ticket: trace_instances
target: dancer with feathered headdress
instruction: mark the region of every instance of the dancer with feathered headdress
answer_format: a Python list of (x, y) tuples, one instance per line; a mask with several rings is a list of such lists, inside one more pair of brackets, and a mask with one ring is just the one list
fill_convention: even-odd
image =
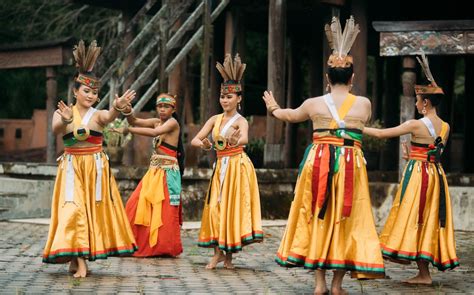
[(372, 213), (366, 168), (362, 150), (362, 131), (371, 114), (370, 102), (367, 98), (350, 94), (353, 78), (353, 58), (348, 54), (359, 32), (359, 27), (351, 16), (347, 21), (343, 32), (338, 18), (333, 17), (331, 24), (325, 27), (332, 53), (327, 62), (328, 67), (326, 77), (330, 91), (327, 95), (306, 99), (298, 109), (281, 109), (270, 91), (266, 91), (263, 97), (269, 113), (279, 120), (294, 123), (311, 120), (313, 124), (313, 143), (308, 146), (300, 165), (299, 174), (285, 232), (277, 253), (276, 262), (285, 267), (300, 266), (315, 270), (316, 278), (315, 293), (328, 293), (324, 272), (328, 269), (335, 269), (331, 289), (332, 294), (344, 293), (342, 281), (346, 271), (350, 271), (353, 278), (384, 278), (384, 265)]
[(417, 284), (431, 284), (432, 282), (428, 266), (429, 262), (440, 271), (460, 266), (456, 253), (454, 235), (454, 229), (451, 203), (447, 180), (440, 160), (449, 135), (449, 124), (445, 122), (437, 115), (436, 108), (444, 97), (443, 89), (437, 85), (429, 67), (428, 59), (422, 50), (421, 59), (417, 58), (428, 81), (429, 85), (415, 85), (416, 103), (417, 111), (424, 117), (418, 120), (410, 120), (396, 127), (386, 129), (364, 128), (364, 134), (381, 138), (390, 138), (408, 134), (412, 136), (410, 152), (405, 151), (408, 160), (388, 218), (380, 236), (381, 245), (384, 257), (397, 263), (408, 264), (412, 261), (416, 262), (419, 269), (419, 274), (405, 282)]
[[(205, 201), (198, 243), (200, 247), (215, 248), (214, 256), (206, 267), (210, 269), (215, 268), (218, 263), (224, 261), (224, 268), (234, 268), (232, 261), (232, 253), (241, 251), (243, 246), (263, 240), (259, 193), (255, 170), (251, 161), (243, 150), (244, 146), (248, 143), (248, 121), (238, 113), (243, 91), (241, 82), (246, 66), (241, 60), (238, 54), (232, 59), (231, 54), (226, 54), (223, 65), (218, 62), (216, 66), (224, 81), (221, 85), (220, 103), (224, 112), (214, 116), (209, 119), (191, 142), (193, 146), (207, 150), (216, 149), (217, 159)], [(207, 138), (211, 133), (211, 141)]]
[(52, 201), (51, 220), (48, 237), (43, 254), (43, 263), (70, 263), (69, 271), (74, 273), (74, 277), (85, 277), (87, 273), (86, 259), (92, 261), (113, 256), (131, 255), (136, 249), (135, 241), (129, 224), (115, 180), (110, 171), (108, 159), (102, 150), (103, 127), (114, 120), (130, 103), (136, 95), (134, 91), (127, 90), (122, 97), (117, 96), (110, 110), (98, 110), (92, 107), (99, 99), (98, 94), (101, 80), (94, 75), (93, 69), (101, 49), (94, 40), (87, 49), (82, 39), (73, 51), (78, 72), (74, 78), (73, 92), (76, 101), (74, 105), (66, 105), (63, 101), (59, 101), (58, 108), (52, 119), (52, 127), (54, 134), (63, 134), (64, 154), (58, 159), (58, 169)]

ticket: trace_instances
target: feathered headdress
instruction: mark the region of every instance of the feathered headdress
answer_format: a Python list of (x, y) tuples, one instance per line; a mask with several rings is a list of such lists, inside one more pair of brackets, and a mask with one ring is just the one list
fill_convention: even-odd
[(439, 87), (435, 81), (430, 69), (428, 60), (422, 49), (421, 52), (421, 59), (417, 56), (416, 58), (421, 66), (422, 69), (427, 79), (430, 83), (429, 85), (415, 85), (415, 92), (417, 95), (420, 94), (444, 94), (444, 93), (441, 87)]
[(333, 17), (331, 23), (325, 25), (325, 30), (328, 41), (330, 47), (333, 51), (331, 55), (328, 60), (328, 65), (331, 67), (341, 67), (346, 68), (353, 64), (353, 58), (348, 54), (359, 32), (360, 32), (359, 25), (355, 23), (354, 17), (350, 16), (345, 25), (344, 31), (342, 31), (340, 22), (338, 17)]
[(92, 77), (91, 73), (93, 69), (101, 50), (101, 48), (97, 46), (96, 40), (92, 41), (86, 51), (85, 45), (83, 40), (80, 40), (78, 44), (74, 46), (73, 51), (74, 58), (76, 62), (76, 67), (79, 73), (76, 81), (84, 85), (95, 89), (100, 87), (100, 80), (94, 77)]
[(223, 64), (217, 62), (216, 67), (222, 77), (224, 81), (221, 85), (221, 93), (225, 94), (230, 93), (236, 93), (242, 91), (241, 80), (243, 76), (244, 72), (246, 68), (246, 64), (242, 64), (239, 54), (237, 53), (232, 61), (232, 54), (226, 54)]

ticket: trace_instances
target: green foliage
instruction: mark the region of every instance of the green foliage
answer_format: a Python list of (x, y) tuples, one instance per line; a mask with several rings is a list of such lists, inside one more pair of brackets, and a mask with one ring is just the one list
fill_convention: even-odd
[(108, 147), (124, 147), (132, 138), (132, 134), (130, 133), (126, 135), (120, 133), (114, 132), (110, 129), (117, 128), (128, 127), (128, 123), (127, 120), (121, 120), (117, 118), (112, 122), (110, 123), (103, 129), (104, 141)]
[[(383, 149), (387, 142), (387, 139), (381, 139), (369, 136), (364, 136), (363, 139), (363, 146), (364, 150), (369, 151), (379, 151)], [(378, 128), (379, 129), (383, 128), (383, 123), (378, 119), (366, 125), (366, 127)]]

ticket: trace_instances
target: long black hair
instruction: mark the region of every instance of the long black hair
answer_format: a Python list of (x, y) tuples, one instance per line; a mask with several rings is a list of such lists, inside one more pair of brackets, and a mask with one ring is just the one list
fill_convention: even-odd
[(178, 144), (177, 148), (178, 148), (177, 152), (177, 156), (180, 172), (181, 176), (181, 180), (182, 179), (185, 167), (185, 151), (183, 142), (182, 137), (182, 129), (181, 127), (179, 118), (176, 112), (173, 112), (172, 117), (177, 121), (180, 126), (179, 137)]

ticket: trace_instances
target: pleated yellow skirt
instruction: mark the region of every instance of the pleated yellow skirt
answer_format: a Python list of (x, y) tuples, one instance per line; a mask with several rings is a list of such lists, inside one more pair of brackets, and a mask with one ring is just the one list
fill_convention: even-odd
[[(336, 269), (352, 271), (352, 277), (361, 278), (377, 278), (384, 277), (384, 265), (378, 238), (372, 213), (365, 162), (361, 150), (355, 147), (345, 147), (339, 150), (339, 156), (334, 160), (337, 167), (330, 181), (325, 182), (320, 180), (318, 175), (325, 175), (321, 171), (326, 171), (324, 167), (328, 168), (329, 154), (335, 152), (329, 144), (314, 144), (309, 146), (302, 164), (295, 189), (295, 196), (291, 206), (287, 225), (277, 255), (276, 262), (284, 267), (301, 266), (310, 269)], [(319, 186), (319, 191), (329, 189), (326, 205), (320, 206), (316, 199), (314, 186)], [(348, 171), (350, 177), (345, 178)], [(325, 210), (322, 217), (321, 210)], [(348, 194), (352, 198), (346, 198)]]
[[(114, 177), (110, 173), (108, 160), (103, 152), (79, 155), (64, 154), (58, 165), (58, 172), (55, 184), (52, 202), (51, 219), (48, 237), (43, 254), (43, 263), (65, 263), (76, 257), (83, 257), (91, 261), (98, 259), (105, 259), (109, 256), (131, 255), (136, 249), (135, 242)], [(95, 166), (100, 164), (102, 172), (98, 186), (96, 191), (97, 176), (98, 170)], [(71, 179), (73, 179), (73, 184), (71, 187)]]
[[(440, 164), (425, 162), (418, 160), (410, 160), (407, 165), (389, 215), (380, 237), (383, 255), (394, 259), (408, 261), (425, 260), (430, 262), (440, 270), (452, 269), (460, 265), (456, 254), (451, 202), (446, 177)], [(440, 204), (440, 191), (444, 189), (445, 202)], [(445, 216), (445, 222), (441, 222), (441, 215)]]
[(261, 223), (261, 215), (258, 185), (255, 170), (251, 161), (243, 151), (242, 153), (226, 157), (222, 157), (217, 159), (207, 194), (203, 211), (201, 227), (199, 235), (198, 244), (201, 247), (213, 247), (217, 246), (222, 250), (229, 252), (236, 252), (241, 251), (243, 246), (256, 242), (261, 242), (263, 239), (263, 233)]

